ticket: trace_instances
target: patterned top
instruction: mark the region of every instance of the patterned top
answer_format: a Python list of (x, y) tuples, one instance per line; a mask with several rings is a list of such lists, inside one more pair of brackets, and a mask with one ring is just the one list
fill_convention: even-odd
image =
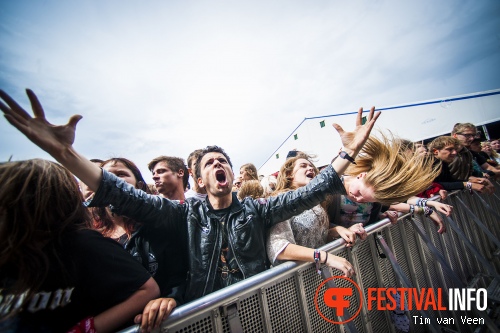
[(339, 225), (348, 228), (353, 225), (357, 223), (361, 223), (365, 224), (369, 221), (371, 212), (373, 207), (373, 203), (357, 203), (352, 201), (346, 196), (342, 195), (340, 202), (340, 221)]
[(267, 244), (268, 257), (272, 265), (277, 265), (285, 261), (277, 260), (277, 256), (285, 249), (288, 244), (295, 244), (310, 248), (317, 248), (326, 244), (329, 227), (328, 217), (322, 206), (318, 205), (311, 209), (289, 219), (275, 225), (270, 229)]

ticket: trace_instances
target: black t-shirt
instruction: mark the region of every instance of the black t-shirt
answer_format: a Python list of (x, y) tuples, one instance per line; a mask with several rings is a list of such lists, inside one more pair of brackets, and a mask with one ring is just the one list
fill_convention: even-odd
[(219, 221), (222, 232), (222, 246), (218, 264), (217, 273), (214, 286), (214, 291), (218, 290), (240, 281), (243, 280), (243, 276), (240, 270), (231, 247), (229, 245), (227, 225), (227, 219), (230, 211), (230, 207), (219, 210), (213, 210), (213, 212), (217, 217)]
[[(17, 332), (65, 332), (81, 320), (89, 316), (95, 316), (107, 309), (125, 300), (135, 292), (150, 278), (150, 274), (114, 240), (104, 237), (98, 232), (91, 230), (82, 230), (66, 234), (61, 249), (60, 254), (63, 270), (61, 270), (57, 260), (53, 255), (48, 254), (50, 267), (48, 275), (38, 292), (29, 300), (25, 304), (16, 318)], [(4, 301), (9, 293), (9, 283), (14, 277), (15, 272), (11, 271), (0, 272), (0, 291)], [(18, 299), (21, 295), (14, 295), (14, 305)], [(6, 313), (0, 315), (4, 317)]]
[(188, 257), (187, 240), (179, 236), (168, 231), (166, 224), (157, 224), (153, 225), (143, 225), (134, 233), (129, 241), (125, 245), (125, 249), (135, 257), (149, 272), (160, 287), (161, 297), (170, 297), (175, 298), (179, 305), (183, 303), (183, 298), (187, 276), (188, 268)]
[(473, 159), (477, 162), (479, 166), (481, 166), (486, 163), (487, 163), (487, 159), (484, 156), (477, 152), (470, 150), (471, 154), (472, 152)]

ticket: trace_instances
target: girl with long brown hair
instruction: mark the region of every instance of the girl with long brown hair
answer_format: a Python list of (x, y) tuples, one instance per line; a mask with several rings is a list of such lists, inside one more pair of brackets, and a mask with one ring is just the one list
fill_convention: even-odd
[(0, 164), (0, 239), (1, 247), (0, 258), (0, 331), (27, 332), (37, 331), (66, 332), (76, 323), (75, 330), (84, 327), (101, 332), (113, 331), (130, 322), (137, 313), (141, 313), (148, 301), (160, 294), (158, 286), (145, 269), (115, 242), (86, 227), (90, 219), (88, 211), (82, 204), (82, 196), (75, 178), (63, 167), (55, 163), (38, 159)]

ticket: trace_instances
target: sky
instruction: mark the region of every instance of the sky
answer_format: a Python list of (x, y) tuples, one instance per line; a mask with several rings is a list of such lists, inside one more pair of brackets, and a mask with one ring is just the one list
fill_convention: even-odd
[[(127, 157), (138, 165), (147, 181), (152, 182), (147, 162), (160, 155), (187, 157), (192, 150), (218, 144), (230, 155), (236, 174), (241, 165), (250, 162), (259, 168), (300, 123), (304, 118), (353, 112), (362, 107), (397, 105), (500, 88), (500, 2), (496, 0), (344, 1), (327, 0), (225, 1), (152, 1), (110, 0), (106, 1), (0, 0), (0, 87), (30, 111), (24, 88), (30, 88), (36, 93), (45, 109), (47, 119), (54, 124), (64, 124), (73, 113), (84, 116), (77, 127), (75, 149), (88, 158)], [(29, 141), (5, 120), (0, 119), (0, 160), (39, 158), (52, 159)], [(341, 124), (351, 130), (354, 124)]]

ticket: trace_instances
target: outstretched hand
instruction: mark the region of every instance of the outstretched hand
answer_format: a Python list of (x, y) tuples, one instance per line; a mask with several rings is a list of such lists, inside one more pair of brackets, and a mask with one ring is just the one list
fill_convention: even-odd
[(34, 143), (41, 148), (57, 159), (58, 156), (63, 152), (66, 147), (71, 147), (75, 138), (75, 132), (77, 123), (82, 118), (79, 114), (71, 117), (66, 125), (53, 125), (46, 120), (44, 111), (36, 95), (29, 89), (26, 90), (33, 112), (34, 118), (27, 112), (15, 101), (6, 93), (0, 89), (0, 97), (6, 104), (0, 102), (0, 108), (4, 113), (5, 118), (15, 127)]
[(367, 117), (367, 120), (365, 124), (362, 124), (362, 118), (363, 108), (359, 108), (356, 120), (356, 126), (353, 132), (347, 132), (338, 124), (334, 123), (333, 126), (339, 134), (343, 145), (345, 149), (351, 150), (355, 155), (359, 152), (367, 140), (372, 129), (381, 112), (375, 112), (375, 107), (372, 107)]

